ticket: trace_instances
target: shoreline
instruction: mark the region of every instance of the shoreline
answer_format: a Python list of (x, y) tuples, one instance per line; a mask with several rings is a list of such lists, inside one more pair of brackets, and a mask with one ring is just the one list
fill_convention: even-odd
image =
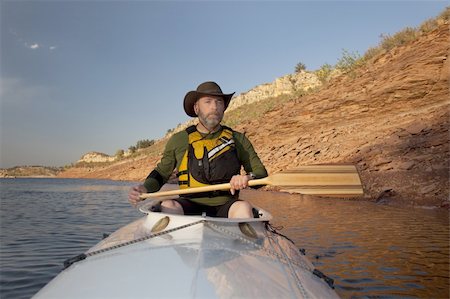
[[(415, 205), (408, 202), (391, 201), (383, 202), (385, 201), (377, 202), (375, 199), (362, 196), (353, 198), (349, 197), (337, 198), (339, 197), (330, 197), (320, 196), (306, 195), (298, 193), (292, 193), (274, 190), (272, 189), (263, 187), (263, 188), (256, 190), (250, 189), (243, 191), (246, 192), (250, 191), (253, 192), (272, 192), (281, 193), (287, 195), (299, 195), (302, 199), (315, 200), (331, 200), (329, 199), (350, 201), (367, 202), (372, 203), (378, 206), (384, 206), (394, 208), (410, 209), (415, 210), (435, 212), (441, 213), (441, 211), (445, 211), (447, 216), (450, 216), (450, 208), (446, 206), (428, 205)], [(68, 177), (48, 176), (37, 176), (28, 176), (6, 177), (0, 177), (0, 179), (31, 179), (64, 179), (85, 180), (90, 180), (94, 181), (96, 180), (105, 181), (124, 182), (135, 183), (137, 184), (141, 182), (138, 180), (121, 180), (108, 178), (76, 177)], [(168, 184), (176, 185), (172, 183), (165, 183)]]
[(55, 175), (50, 176), (40, 175), (31, 175), (29, 176), (4, 176), (0, 177), (0, 179), (12, 179), (29, 178), (57, 178), (57, 176)]

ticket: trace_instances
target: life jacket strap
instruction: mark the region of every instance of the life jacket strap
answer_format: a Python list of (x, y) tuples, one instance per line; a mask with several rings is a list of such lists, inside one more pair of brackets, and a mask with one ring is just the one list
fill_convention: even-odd
[(188, 170), (182, 170), (184, 171), (180, 171), (175, 175), (178, 177), (182, 176), (180, 175), (185, 175), (189, 173)]

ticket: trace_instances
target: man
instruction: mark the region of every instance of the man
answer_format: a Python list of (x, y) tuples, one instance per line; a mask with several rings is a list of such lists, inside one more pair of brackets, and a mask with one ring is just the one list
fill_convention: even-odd
[[(148, 176), (143, 184), (132, 187), (129, 193), (129, 201), (133, 204), (138, 203), (140, 193), (157, 192), (167, 181), (175, 168), (179, 171), (177, 172), (180, 188), (190, 188), (229, 182), (232, 188), (228, 191), (217, 191), (197, 194), (185, 195), (181, 198), (163, 201), (161, 205), (162, 212), (191, 215), (199, 215), (205, 212), (207, 216), (218, 217), (241, 218), (253, 218), (253, 212), (250, 203), (238, 199), (239, 190), (247, 188), (249, 180), (267, 176), (267, 172), (256, 153), (251, 143), (243, 134), (221, 125), (224, 113), (227, 108), (234, 93), (225, 95), (218, 84), (214, 82), (204, 82), (194, 91), (188, 92), (184, 99), (184, 110), (191, 117), (198, 117), (199, 123), (175, 134), (168, 141), (161, 160), (157, 166)], [(246, 174), (240, 175), (242, 165)]]

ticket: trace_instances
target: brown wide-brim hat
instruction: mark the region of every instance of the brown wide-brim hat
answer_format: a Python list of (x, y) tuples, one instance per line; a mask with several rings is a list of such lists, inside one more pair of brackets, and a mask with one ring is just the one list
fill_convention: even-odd
[(185, 95), (184, 102), (184, 109), (187, 115), (193, 117), (197, 116), (194, 110), (194, 105), (197, 100), (201, 97), (206, 96), (218, 96), (223, 97), (225, 110), (226, 110), (234, 93), (228, 94), (224, 94), (218, 84), (212, 81), (208, 81), (200, 84), (195, 91), (190, 91)]

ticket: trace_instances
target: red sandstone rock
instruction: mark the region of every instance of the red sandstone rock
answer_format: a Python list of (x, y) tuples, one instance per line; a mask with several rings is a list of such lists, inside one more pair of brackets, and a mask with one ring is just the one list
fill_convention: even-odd
[[(450, 46), (448, 24), (444, 25), (408, 44), (396, 48), (375, 58), (352, 76), (339, 76), (319, 91), (292, 101), (281, 107), (276, 107), (261, 118), (238, 125), (235, 129), (246, 132), (269, 171), (273, 172), (301, 165), (339, 163), (357, 163), (366, 193), (363, 199), (377, 199), (385, 190), (389, 190), (389, 202), (419, 205), (449, 206), (449, 152), (450, 100), (449, 91), (450, 63), (448, 57)], [(161, 157), (157, 155), (129, 160), (117, 165), (97, 168), (90, 172), (85, 169), (71, 168), (60, 175), (66, 177), (77, 177), (108, 178), (126, 180), (143, 180)]]

